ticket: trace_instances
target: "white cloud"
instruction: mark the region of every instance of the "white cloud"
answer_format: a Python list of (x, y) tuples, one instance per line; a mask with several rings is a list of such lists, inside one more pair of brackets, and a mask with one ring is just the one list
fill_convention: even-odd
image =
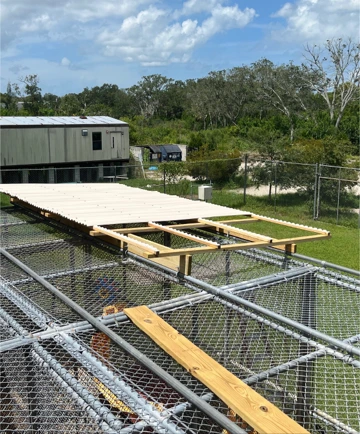
[(61, 60), (61, 65), (66, 67), (70, 65), (71, 63), (69, 59), (65, 57)]
[(185, 2), (184, 1), (183, 7), (181, 13), (185, 15), (204, 12), (210, 12), (218, 5), (223, 3), (223, 0), (189, 0)]
[(213, 8), (209, 17), (200, 24), (197, 19), (188, 18), (181, 21), (173, 22), (167, 11), (152, 6), (136, 15), (126, 18), (117, 30), (113, 28), (102, 32), (98, 38), (98, 42), (105, 47), (105, 54), (109, 56), (120, 56), (129, 61), (139, 61), (144, 65), (159, 65), (169, 63), (175, 63), (188, 61), (194, 49), (202, 45), (217, 33), (233, 28), (240, 28), (245, 26), (255, 17), (255, 10), (246, 8), (242, 11), (237, 6), (223, 7), (219, 2)]
[(50, 0), (38, 0), (34, 1), (28, 0), (2, 0), (0, 19), (1, 29), (1, 43), (3, 48), (8, 48), (11, 43), (15, 43), (20, 39), (25, 37), (30, 34), (35, 33), (41, 34), (51, 39), (55, 33), (57, 36), (68, 37), (71, 33), (74, 37), (74, 23), (86, 23), (107, 18), (115, 19), (113, 18), (125, 17), (136, 12), (141, 7), (150, 3), (150, 0), (67, 0), (66, 2)]
[(336, 37), (348, 37), (359, 38), (359, 4), (358, 0), (298, 0), (293, 3), (287, 3), (278, 11), (272, 16), (281, 18), (286, 20), (286, 26), (272, 32), (272, 37), (278, 41), (321, 42)]
[(186, 62), (190, 59), (194, 49), (201, 46), (218, 33), (231, 29), (245, 27), (255, 16), (255, 10), (247, 8), (242, 11), (237, 4), (233, 6), (223, 6), (224, 0), (188, 0), (183, 3), (178, 0), (178, 8), (171, 8), (165, 0), (69, 0), (65, 2), (50, 0), (16, 0), (15, 5), (13, 0), (2, 0), (2, 20), (1, 27), (3, 52), (12, 51), (23, 43), (50, 41), (63, 41), (73, 43), (77, 40), (83, 41), (84, 50), (91, 46), (92, 51), (111, 56), (130, 62), (139, 62), (143, 65), (150, 66)]

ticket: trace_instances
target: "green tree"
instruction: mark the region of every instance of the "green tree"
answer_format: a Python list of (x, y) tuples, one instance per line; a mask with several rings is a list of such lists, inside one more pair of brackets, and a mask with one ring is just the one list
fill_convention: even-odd
[(208, 180), (220, 184), (230, 181), (237, 174), (241, 163), (240, 158), (240, 152), (236, 150), (225, 152), (222, 150), (216, 150), (210, 151), (207, 145), (204, 145), (199, 151), (193, 152), (190, 155), (188, 162), (188, 170), (190, 175), (194, 178), (201, 181)]
[(21, 91), (19, 87), (16, 88), (19, 95), (24, 97), (24, 108), (30, 115), (37, 116), (40, 114), (41, 109), (43, 106), (43, 100), (41, 92), (41, 88), (39, 86), (39, 79), (36, 74), (32, 74), (18, 80), (23, 84), (23, 90)]
[(128, 93), (131, 98), (132, 104), (136, 109), (136, 113), (140, 113), (145, 119), (149, 119), (155, 116), (159, 110), (166, 90), (173, 80), (158, 74), (147, 76), (145, 76), (135, 85), (128, 89)]
[[(271, 201), (273, 184), (275, 180), (275, 161), (281, 158), (285, 144), (288, 140), (285, 139), (279, 130), (275, 129), (272, 122), (267, 122), (259, 126), (252, 126), (248, 132), (247, 137), (252, 143), (257, 153), (259, 154), (260, 158), (265, 160), (265, 162), (254, 166), (252, 169), (251, 174), (252, 179), (256, 186), (267, 184), (269, 187), (268, 196)], [(276, 174), (277, 182), (279, 181), (277, 172)]]
[(292, 63), (276, 66), (270, 61), (266, 59), (262, 59), (252, 65), (254, 99), (255, 97), (260, 103), (265, 104), (286, 116), (289, 122), (290, 128), (290, 141), (293, 142), (297, 117), (307, 112), (310, 101), (312, 96), (310, 86), (306, 84), (305, 76), (311, 75), (305, 68), (297, 66)]
[(305, 60), (304, 68), (311, 73), (304, 77), (304, 83), (312, 88), (311, 89), (322, 97), (326, 104), (329, 114), (331, 120), (334, 124), (336, 129), (338, 129), (346, 108), (351, 101), (359, 100), (360, 60), (360, 44), (354, 41), (350, 38), (346, 40), (340, 38), (328, 40), (324, 45), (306, 45), (304, 54)]
[(7, 115), (16, 114), (17, 110), (17, 104), (16, 92), (14, 92), (12, 86), (10, 82), (8, 82), (7, 87), (6, 93), (2, 95), (1, 102), (5, 104), (6, 112), (7, 110)]

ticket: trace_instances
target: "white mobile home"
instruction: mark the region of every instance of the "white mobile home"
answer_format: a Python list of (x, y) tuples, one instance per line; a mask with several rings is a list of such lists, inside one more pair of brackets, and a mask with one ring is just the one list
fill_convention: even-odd
[(0, 164), (3, 169), (17, 167), (40, 167), (63, 165), (69, 166), (74, 164), (95, 162), (102, 163), (114, 163), (118, 164), (129, 161), (129, 135), (128, 124), (119, 120), (104, 116), (79, 117), (0, 117), (1, 139), (1, 157)]

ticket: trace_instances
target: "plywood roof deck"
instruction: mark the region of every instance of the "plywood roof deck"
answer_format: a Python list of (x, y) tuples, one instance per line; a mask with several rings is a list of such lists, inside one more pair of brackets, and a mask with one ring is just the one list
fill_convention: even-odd
[[(191, 274), (191, 262), (193, 254), (213, 253), (222, 250), (237, 250), (269, 246), (289, 252), (296, 252), (296, 243), (329, 238), (331, 233), (324, 230), (274, 219), (226, 207), (130, 187), (124, 185), (98, 183), (100, 184), (6, 184), (0, 185), (0, 192), (10, 195), (13, 202), (25, 207), (29, 207), (45, 216), (77, 227), (93, 236), (103, 236), (105, 240), (118, 245), (123, 249), (184, 274)], [(305, 231), (308, 234), (293, 238), (276, 239), (234, 226), (234, 224), (245, 224), (264, 221)], [(195, 247), (173, 249), (141, 237), (142, 234), (151, 232), (166, 232), (194, 242)], [(242, 240), (232, 244), (223, 244), (186, 232), (193, 229), (201, 229)], [(121, 229), (112, 229), (105, 226), (120, 225), (137, 225), (141, 223), (142, 227), (128, 227)], [(238, 218), (219, 221), (210, 220), (215, 217), (234, 217)]]

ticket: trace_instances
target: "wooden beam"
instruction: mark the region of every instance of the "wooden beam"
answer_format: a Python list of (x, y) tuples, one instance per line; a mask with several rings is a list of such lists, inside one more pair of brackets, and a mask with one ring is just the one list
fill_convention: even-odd
[(174, 359), (220, 398), (231, 409), (259, 433), (264, 434), (310, 434), (303, 428), (279, 409), (226, 369), (157, 315), (144, 305), (134, 308), (124, 309), (124, 313), (130, 318), (137, 327), (145, 333), (158, 345)]
[[(111, 231), (123, 234), (134, 233), (152, 233), (159, 232), (162, 230), (147, 226), (143, 226), (141, 227), (113, 229)], [(198, 223), (183, 223), (168, 225), (161, 225), (168, 228), (172, 228), (180, 230), (187, 229), (199, 229), (207, 227), (205, 224), (196, 222)], [(223, 220), (219, 221), (219, 223), (226, 223), (224, 224), (231, 223), (252, 223), (261, 221), (255, 218), (243, 218), (245, 219)], [(91, 231), (90, 234), (92, 236), (105, 236), (101, 233), (96, 231)]]
[(127, 236), (125, 235), (114, 233), (112, 230), (104, 228), (100, 226), (93, 226), (93, 229), (106, 235), (110, 237), (118, 240), (122, 242), (130, 245), (134, 245), (140, 248), (145, 251), (154, 253), (155, 255), (158, 253), (158, 249), (151, 245), (150, 243), (146, 243), (147, 240), (133, 240)]
[(233, 227), (229, 225), (222, 223), (218, 222), (214, 222), (206, 219), (198, 219), (199, 222), (207, 225), (214, 228), (222, 234), (233, 236), (244, 239), (248, 241), (264, 241), (271, 242), (272, 238), (245, 230)]
[[(150, 259), (154, 262), (178, 272), (185, 275), (191, 275), (191, 267), (192, 259), (191, 255), (175, 255), (173, 256), (168, 256), (160, 258), (156, 256)], [(160, 250), (164, 252), (172, 252), (173, 249), (154, 242), (152, 241), (146, 240), (138, 236), (133, 234), (129, 234), (128, 237), (133, 240), (141, 242), (145, 242), (155, 248)], [(128, 250), (133, 253), (145, 258), (149, 258), (148, 257), (147, 253), (140, 247), (136, 245), (132, 244), (128, 244)]]
[(307, 226), (294, 223), (271, 218), (254, 214), (252, 214), (252, 218), (253, 217), (260, 220), (260, 221), (264, 221), (280, 225), (297, 229), (305, 231), (310, 232), (326, 235), (330, 236), (330, 232), (325, 230), (320, 229)]
[(180, 230), (166, 226), (151, 222), (147, 223), (150, 227), (158, 229), (162, 231), (167, 232), (192, 241), (218, 249), (221, 245), (217, 243), (197, 236), (188, 234), (180, 231)]
[[(174, 249), (168, 252), (162, 251), (164, 250), (159, 251), (158, 257), (175, 256), (181, 254), (197, 254), (213, 252), (217, 252), (220, 250), (243, 250), (255, 248), (270, 247), (278, 246), (297, 243), (302, 242), (315, 241), (321, 239), (325, 239), (329, 238), (329, 235), (312, 235), (295, 238), (282, 239), (270, 242), (255, 242), (241, 243), (222, 245), (221, 244), (220, 249), (215, 250), (212, 248), (207, 247)], [(149, 253), (147, 257), (150, 258), (155, 257), (155, 255)]]

